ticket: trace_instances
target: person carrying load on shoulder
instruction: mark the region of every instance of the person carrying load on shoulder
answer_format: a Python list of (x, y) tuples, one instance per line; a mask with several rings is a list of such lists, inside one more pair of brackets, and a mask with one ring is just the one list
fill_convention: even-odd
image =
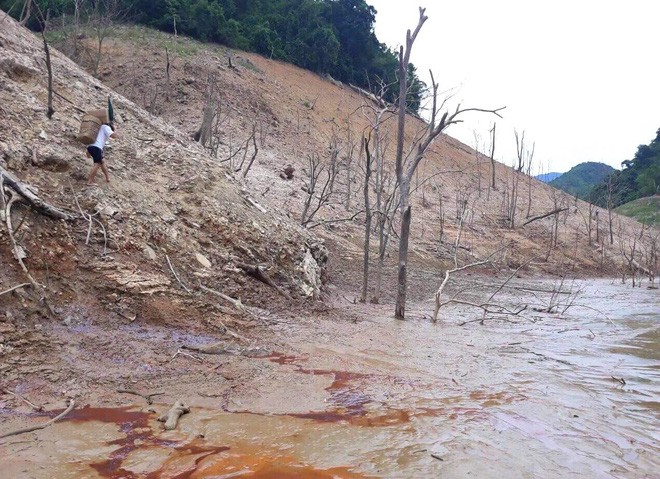
[(101, 125), (97, 134), (95, 142), (87, 146), (86, 156), (93, 159), (93, 166), (88, 179), (87, 184), (91, 186), (95, 184), (94, 179), (100, 167), (105, 177), (106, 182), (110, 182), (108, 171), (104, 159), (104, 148), (109, 138), (119, 138), (113, 122), (108, 122)]

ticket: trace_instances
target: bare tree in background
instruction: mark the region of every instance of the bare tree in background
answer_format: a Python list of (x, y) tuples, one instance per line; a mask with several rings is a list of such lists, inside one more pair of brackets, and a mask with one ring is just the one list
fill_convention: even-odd
[(53, 105), (53, 74), (50, 51), (46, 36), (46, 32), (49, 25), (50, 9), (46, 10), (45, 17), (38, 4), (35, 4), (39, 21), (45, 56), (45, 60), (47, 69), (48, 81), (47, 112), (48, 119), (51, 119), (55, 112)]
[[(330, 203), (333, 192), (332, 186), (334, 184), (337, 171), (327, 167), (323, 164), (319, 155), (315, 153), (308, 155), (308, 168), (302, 171), (306, 174), (303, 190), (307, 193), (301, 217), (301, 224), (306, 227), (322, 207)], [(325, 179), (321, 178), (325, 172)]]
[(613, 221), (612, 212), (613, 206), (612, 199), (613, 189), (611, 175), (609, 175), (607, 181), (607, 206), (609, 223), (609, 227), (610, 245), (614, 245), (613, 225)]
[(97, 49), (93, 69), (94, 76), (98, 76), (98, 70), (101, 60), (103, 43), (116, 21), (122, 17), (124, 13), (121, 9), (119, 0), (95, 0), (92, 4), (92, 8), (90, 14), (90, 21), (96, 37), (97, 43)]
[(475, 150), (476, 169), (477, 171), (477, 185), (478, 197), (481, 198), (481, 175), (480, 154), (481, 156), (480, 149), (480, 137), (476, 130), (473, 130), (473, 134), (475, 143), (474, 151)]
[(490, 132), (491, 132), (491, 148), (490, 152), (491, 172), (491, 180), (490, 185), (489, 192), (490, 194), (490, 189), (495, 190), (497, 189), (496, 186), (495, 159), (494, 158), (496, 139), (496, 123), (493, 123), (493, 127)]
[(398, 76), (399, 80), (398, 119), (396, 161), (396, 172), (400, 195), (399, 206), (401, 220), (399, 248), (398, 276), (397, 297), (395, 311), (395, 318), (400, 319), (405, 319), (405, 314), (407, 287), (407, 268), (410, 232), (412, 214), (410, 198), (410, 186), (416, 170), (423, 158), (428, 147), (447, 127), (461, 121), (459, 117), (464, 113), (470, 111), (488, 112), (500, 116), (498, 112), (502, 109), (490, 110), (474, 108), (461, 109), (460, 104), (451, 115), (448, 110), (441, 114), (445, 101), (438, 108), (438, 87), (431, 72), (432, 89), (433, 93), (432, 102), (431, 119), (424, 134), (416, 144), (416, 152), (411, 150), (412, 158), (404, 165), (405, 120), (406, 114), (408, 83), (408, 70), (412, 48), (421, 28), (428, 18), (425, 14), (425, 9), (420, 7), (418, 24), (413, 32), (407, 31), (405, 48), (401, 47), (399, 53), (399, 63)]

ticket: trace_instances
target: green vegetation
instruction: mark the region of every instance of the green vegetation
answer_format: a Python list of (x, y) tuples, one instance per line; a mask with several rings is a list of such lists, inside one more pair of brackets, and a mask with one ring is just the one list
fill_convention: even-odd
[(660, 196), (655, 196), (640, 198), (624, 204), (615, 209), (616, 212), (633, 218), (648, 225), (660, 225)]
[(585, 199), (588, 197), (592, 187), (601, 182), (611, 173), (616, 170), (610, 166), (602, 163), (594, 162), (586, 162), (577, 165), (567, 172), (549, 182), (553, 187), (560, 189), (580, 198)]
[(590, 195), (591, 201), (600, 206), (607, 208), (608, 188), (611, 192), (611, 205), (616, 207), (640, 198), (656, 195), (660, 192), (660, 129), (657, 130), (655, 139), (648, 145), (640, 145), (633, 159), (622, 162), (623, 170), (614, 172), (592, 190)]
[[(81, 19), (102, 18), (105, 12), (110, 11), (125, 21), (135, 22), (169, 32), (178, 32), (202, 41), (216, 42), (233, 48), (256, 52), (268, 57), (285, 61), (319, 73), (326, 73), (343, 82), (350, 82), (378, 94), (382, 85), (386, 85), (384, 96), (387, 101), (395, 102), (398, 94), (398, 54), (377, 40), (374, 30), (376, 10), (362, 0), (83, 0)], [(50, 18), (72, 18), (75, 0), (34, 0), (43, 12), (48, 11)], [(408, 107), (412, 112), (418, 112), (426, 85), (418, 78), (414, 65), (409, 65), (408, 74), (410, 88), (407, 99)], [(0, 8), (17, 17), (21, 15), (24, 0), (0, 0)], [(39, 28), (39, 24), (34, 17), (30, 24), (31, 28)]]

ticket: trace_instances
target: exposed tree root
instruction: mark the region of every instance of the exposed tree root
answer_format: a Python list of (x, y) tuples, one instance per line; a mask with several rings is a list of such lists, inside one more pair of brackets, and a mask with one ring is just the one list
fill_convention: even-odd
[(32, 191), (12, 174), (4, 168), (0, 167), (0, 188), (6, 185), (19, 195), (27, 203), (37, 211), (45, 215), (56, 219), (73, 220), (75, 217), (46, 202), (33, 193)]
[(1, 435), (0, 434), (0, 438), (4, 438), (31, 432), (38, 430), (43, 429), (56, 422), (68, 414), (75, 406), (75, 402), (72, 398), (68, 402), (68, 407), (61, 413), (52, 419), (40, 425), (30, 427), (14, 431)]
[(167, 414), (160, 417), (158, 419), (159, 422), (164, 422), (164, 430), (174, 430), (176, 427), (181, 416), (190, 412), (190, 408), (184, 404), (181, 400), (177, 400)]
[(119, 393), (130, 394), (134, 395), (139, 396), (145, 399), (149, 405), (153, 404), (153, 397), (165, 394), (161, 392), (147, 394), (143, 394), (131, 389), (118, 389), (117, 392)]
[(260, 281), (269, 286), (273, 287), (276, 291), (287, 299), (291, 299), (290, 295), (276, 284), (271, 278), (266, 275), (266, 274), (259, 265), (251, 265), (244, 263), (239, 262), (235, 265), (242, 270), (248, 275)]

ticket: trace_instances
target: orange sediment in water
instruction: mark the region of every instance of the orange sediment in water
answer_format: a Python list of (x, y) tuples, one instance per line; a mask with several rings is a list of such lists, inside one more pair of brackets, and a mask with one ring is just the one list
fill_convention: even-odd
[(287, 456), (273, 456), (256, 453), (252, 454), (235, 454), (229, 453), (222, 457), (206, 461), (191, 475), (190, 479), (214, 478), (223, 477), (259, 479), (359, 479), (373, 477), (353, 472), (349, 469), (344, 467), (334, 467), (326, 469), (317, 468), (307, 465), (298, 463), (294, 458)]

